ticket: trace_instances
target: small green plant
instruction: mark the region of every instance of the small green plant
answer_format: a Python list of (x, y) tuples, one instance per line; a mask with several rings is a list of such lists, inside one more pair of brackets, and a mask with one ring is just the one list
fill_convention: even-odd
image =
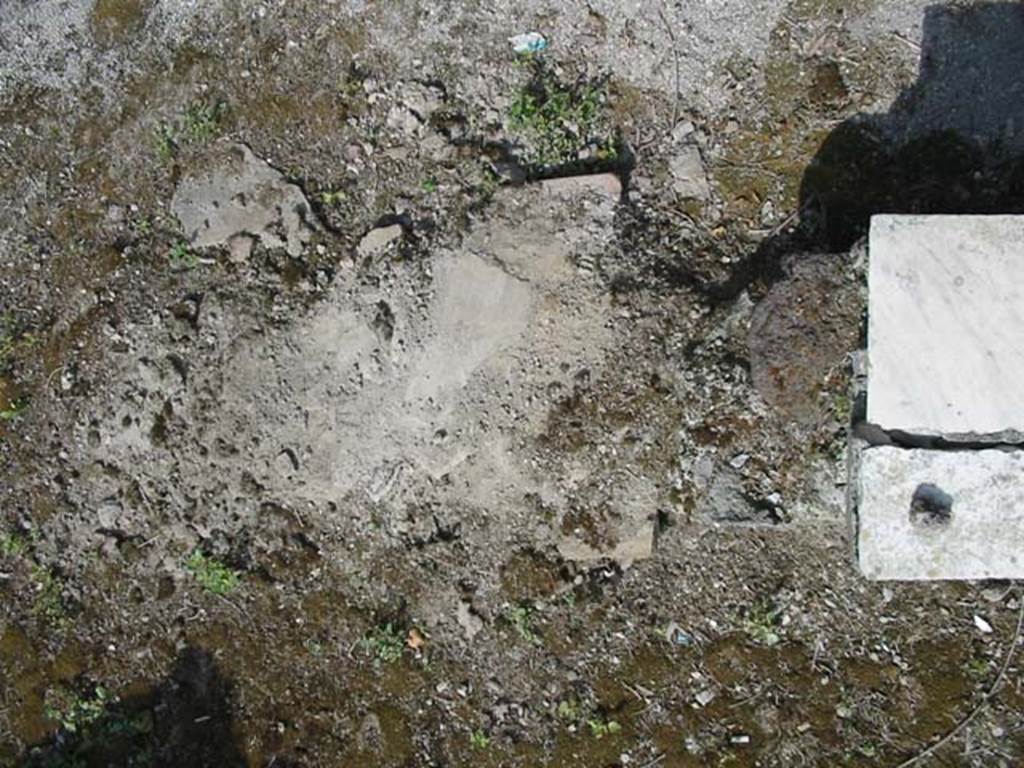
[(966, 666), (966, 670), (971, 677), (975, 679), (979, 679), (983, 678), (988, 674), (989, 668), (989, 660), (983, 657), (973, 657), (968, 662)]
[(559, 702), (556, 709), (557, 716), (562, 720), (568, 722), (574, 722), (579, 719), (581, 712), (581, 704), (575, 699), (567, 699)]
[(473, 748), (479, 750), (486, 750), (490, 745), (490, 740), (484, 732), (478, 729), (473, 732), (470, 737), (470, 743)]
[(0, 315), (0, 371), (6, 371), (10, 366), (15, 356), (19, 353), (37, 346), (40, 342), (39, 337), (27, 332), (20, 326), (13, 313), (9, 312)]
[(368, 635), (361, 640), (362, 646), (373, 655), (376, 661), (388, 664), (396, 662), (402, 657), (405, 647), (405, 638), (399, 628), (390, 622), (373, 628)]
[(851, 417), (852, 405), (849, 395), (845, 392), (840, 392), (835, 395), (833, 402), (833, 410), (836, 419), (841, 425), (845, 425), (849, 423)]
[(28, 406), (28, 399), (23, 396), (10, 401), (6, 408), (0, 410), (0, 421), (12, 421), (18, 418)]
[(44, 713), (48, 719), (58, 724), (63, 731), (70, 734), (79, 734), (101, 718), (112, 700), (106, 689), (101, 686), (96, 686), (90, 699), (72, 695), (69, 701), (64, 701), (57, 705), (47, 704), (44, 709)]
[(67, 618), (62, 599), (63, 585), (60, 579), (49, 569), (37, 564), (32, 570), (31, 575), (35, 588), (35, 596), (32, 606), (32, 611), (35, 615), (60, 628), (65, 625)]
[(24, 553), (26, 549), (26, 544), (20, 536), (4, 532), (0, 534), (0, 555), (7, 557), (18, 557)]
[(161, 162), (165, 164), (171, 163), (177, 154), (182, 141), (205, 142), (211, 139), (218, 133), (227, 110), (227, 105), (220, 101), (211, 103), (197, 102), (188, 106), (179, 119), (172, 124), (163, 121), (153, 129), (153, 141), (156, 153)]
[(866, 742), (857, 747), (859, 754), (866, 758), (872, 759), (878, 757), (878, 750), (876, 745), (871, 742)]
[(519, 637), (525, 641), (531, 643), (537, 643), (541, 640), (532, 627), (533, 611), (529, 605), (522, 604), (512, 606), (506, 610), (504, 617)]
[(339, 190), (320, 192), (320, 198), (323, 205), (328, 206), (335, 206), (342, 202), (345, 198), (345, 193), (339, 189)]
[(197, 549), (186, 560), (185, 565), (197, 581), (205, 590), (218, 595), (225, 595), (233, 591), (238, 585), (240, 580), (239, 573), (213, 557), (205, 555), (201, 550)]
[(593, 736), (598, 739), (615, 735), (621, 732), (622, 728), (620, 724), (614, 720), (604, 720), (595, 718), (587, 721), (587, 723)]
[(154, 142), (157, 154), (162, 163), (166, 164), (171, 162), (174, 158), (177, 148), (173, 129), (167, 123), (161, 123), (154, 131)]
[(226, 103), (219, 102), (207, 103), (198, 102), (189, 106), (184, 113), (184, 122), (185, 130), (194, 141), (207, 141), (216, 135), (227, 109)]
[(5, 366), (9, 362), (9, 358), (15, 349), (17, 336), (16, 333), (14, 317), (11, 313), (6, 313), (0, 316), (0, 365)]
[(438, 183), (435, 178), (431, 177), (424, 180), (421, 185), (424, 192), (430, 194), (434, 192), (438, 189)]
[(186, 242), (182, 241), (178, 241), (171, 248), (168, 254), (168, 259), (172, 266), (177, 269), (194, 269), (198, 264), (198, 258), (195, 253), (191, 250)]
[(549, 167), (568, 164), (579, 160), (581, 151), (588, 147), (594, 147), (596, 159), (614, 159), (617, 153), (613, 139), (603, 117), (604, 91), (599, 84), (580, 81), (570, 84), (562, 83), (539, 58), (523, 62), (532, 68), (532, 75), (528, 83), (517, 92), (508, 111), (508, 127), (523, 140), (527, 149), (527, 160), (540, 166)]
[(316, 657), (322, 656), (324, 652), (323, 644), (313, 638), (306, 638), (303, 642), (304, 648), (312, 655)]
[(768, 600), (759, 600), (750, 610), (743, 624), (744, 630), (755, 643), (766, 646), (773, 646), (779, 643), (781, 638), (778, 632), (782, 609), (776, 607)]

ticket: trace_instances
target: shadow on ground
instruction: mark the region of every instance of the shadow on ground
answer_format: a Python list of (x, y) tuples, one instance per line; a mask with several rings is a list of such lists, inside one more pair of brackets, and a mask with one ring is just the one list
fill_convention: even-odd
[(773, 283), (781, 277), (789, 253), (845, 253), (867, 233), (871, 215), (879, 213), (961, 214), (1024, 213), (1024, 44), (1024, 4), (1005, 2), (963, 7), (935, 4), (924, 15), (919, 74), (915, 83), (900, 95), (888, 112), (878, 115), (860, 114), (842, 123), (830, 134), (804, 172), (799, 194), (799, 223), (791, 230), (768, 239), (724, 281), (703, 286), (712, 300), (731, 300), (753, 282)]
[(52, 742), (32, 748), (19, 764), (19, 768), (85, 768), (113, 766), (159, 768), (184, 766), (230, 768), (247, 766), (247, 762), (235, 742), (231, 684), (221, 675), (211, 653), (190, 647), (180, 654), (169, 676), (149, 692), (104, 704), (95, 687), (77, 691), (79, 704), (53, 716), (63, 724)]

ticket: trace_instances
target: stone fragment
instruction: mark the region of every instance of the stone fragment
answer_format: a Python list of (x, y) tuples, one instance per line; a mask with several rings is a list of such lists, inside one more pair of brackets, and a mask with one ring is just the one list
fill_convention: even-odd
[(234, 263), (242, 263), (248, 260), (256, 241), (250, 235), (241, 234), (232, 236), (228, 241), (229, 255), (230, 261)]
[(554, 196), (565, 197), (574, 197), (589, 193), (595, 193), (618, 201), (622, 194), (622, 181), (615, 173), (596, 174), (553, 178), (541, 180), (540, 185), (543, 192)]
[(701, 691), (696, 694), (695, 699), (696, 702), (699, 706), (704, 707), (711, 703), (716, 697), (716, 692), (712, 689), (708, 688)]
[(402, 237), (403, 231), (401, 224), (393, 224), (388, 226), (374, 228), (363, 237), (357, 247), (357, 253), (360, 258), (364, 258), (376, 255), (384, 251), (389, 245)]
[(1024, 538), (1024, 451), (991, 449), (971, 451), (918, 450), (884, 446), (867, 448), (861, 454), (858, 490), (859, 554), (860, 568), (869, 579), (933, 580), (938, 579), (1012, 579), (1024, 576), (1024, 559), (1020, 545)]
[(930, 216), (886, 215), (872, 217), (870, 236), (867, 420), (887, 430), (954, 439), (1017, 442), (1024, 433), (1024, 388), (1016, 384), (1024, 373), (1024, 256), (1024, 216)]
[(606, 558), (619, 563), (624, 569), (636, 561), (652, 557), (654, 546), (654, 521), (642, 521), (631, 530), (625, 531), (620, 528), (618, 540), (610, 547), (596, 547), (574, 536), (565, 537), (558, 543), (557, 548), (560, 555), (567, 560), (586, 563), (599, 561)]
[(833, 396), (823, 397), (823, 385), (834, 371), (841, 370), (849, 351), (856, 348), (863, 305), (857, 285), (844, 274), (844, 258), (823, 255), (801, 256), (785, 264), (786, 277), (776, 282), (754, 309), (750, 322), (748, 338), (752, 383), (766, 403), (783, 416), (802, 426), (814, 428), (834, 412), (835, 400)]
[(669, 169), (673, 178), (672, 189), (680, 198), (697, 200), (703, 202), (710, 199), (711, 193), (704, 164), (699, 148), (694, 144), (686, 144), (669, 162)]
[(178, 219), (191, 245), (199, 248), (222, 246), (229, 248), (232, 260), (245, 260), (257, 238), (267, 248), (285, 248), (292, 257), (300, 256), (304, 246), (319, 227), (307, 198), (299, 187), (285, 180), (282, 174), (258, 157), (246, 145), (234, 144), (213, 158), (208, 168), (196, 175), (184, 178), (178, 185), (171, 202), (171, 210)]
[(458, 603), (456, 614), (457, 621), (459, 625), (463, 630), (467, 639), (472, 640), (483, 628), (483, 620), (474, 612), (470, 603), (463, 600)]
[(398, 132), (416, 136), (421, 130), (421, 122), (411, 110), (400, 105), (396, 105), (390, 109), (386, 118), (386, 123), (389, 128)]

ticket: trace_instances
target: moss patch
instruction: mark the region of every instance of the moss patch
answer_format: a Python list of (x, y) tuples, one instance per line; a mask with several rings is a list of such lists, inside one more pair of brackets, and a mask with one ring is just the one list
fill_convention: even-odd
[(143, 26), (149, 10), (149, 0), (97, 0), (89, 17), (89, 27), (96, 41), (102, 45), (109, 46), (123, 42), (139, 32)]

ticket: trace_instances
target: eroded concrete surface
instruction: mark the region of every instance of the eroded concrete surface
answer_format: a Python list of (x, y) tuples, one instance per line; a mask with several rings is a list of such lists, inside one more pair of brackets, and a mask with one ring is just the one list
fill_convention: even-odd
[[(430, 261), (382, 263), (373, 285), (361, 284), (354, 272), (338, 280), (320, 302), (280, 328), (257, 327), (215, 296), (203, 296), (180, 346), (187, 348), (188, 369), (163, 354), (167, 328), (161, 321), (135, 330), (133, 347), (113, 370), (122, 370), (106, 386), (108, 406), (76, 425), (86, 460), (146, 481), (146, 496), (174, 507), (208, 531), (259, 527), (260, 505), (271, 502), (359, 530), (381, 523), (395, 537), (424, 542), (469, 518), (483, 526), (475, 535), (502, 548), (515, 538), (544, 549), (575, 537), (560, 530), (573, 498), (619, 486), (608, 502), (611, 527), (593, 533), (618, 542), (617, 525), (645, 525), (649, 541), (658, 504), (668, 504), (663, 479), (642, 474), (616, 479), (581, 461), (559, 461), (537, 449), (553, 404), (573, 390), (582, 374), (605, 365), (606, 352), (615, 345), (615, 312), (592, 274), (578, 270), (573, 261), (608, 245), (612, 208), (604, 200), (591, 229), (567, 238), (537, 190), (504, 195), (499, 206), (515, 204), (515, 209), (471, 228), (460, 248), (435, 252)], [(127, 493), (122, 480), (87, 487), (78, 499), (84, 511)], [(133, 509), (124, 511), (126, 535), (144, 535), (145, 517)], [(523, 502), (534, 496), (551, 513), (550, 523), (538, 524)], [(195, 534), (184, 525), (177, 529), (184, 545)], [(212, 507), (196, 508), (199, 499), (218, 499)]]

